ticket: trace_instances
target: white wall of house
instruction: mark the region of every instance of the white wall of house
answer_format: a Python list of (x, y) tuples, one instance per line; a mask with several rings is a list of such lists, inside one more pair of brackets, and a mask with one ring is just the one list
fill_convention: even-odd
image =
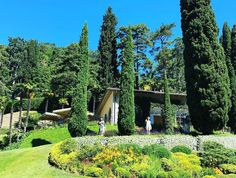
[(100, 117), (103, 117), (104, 119), (106, 118), (112, 122), (110, 123), (112, 123), (114, 119), (113, 118), (113, 114), (114, 116), (113, 112), (114, 108), (113, 110), (113, 94), (114, 96), (113, 91), (109, 97), (108, 97), (107, 101), (103, 107), (100, 113)]
[(117, 92), (112, 92), (108, 98), (106, 102), (101, 111), (99, 116), (104, 118), (104, 120), (107, 116), (107, 118), (110, 122), (112, 124), (117, 124), (118, 119), (119, 99), (119, 94), (118, 96)]
[(118, 120), (118, 116), (119, 106), (119, 96), (117, 93), (113, 95), (113, 117), (114, 119), (113, 124), (117, 124)]

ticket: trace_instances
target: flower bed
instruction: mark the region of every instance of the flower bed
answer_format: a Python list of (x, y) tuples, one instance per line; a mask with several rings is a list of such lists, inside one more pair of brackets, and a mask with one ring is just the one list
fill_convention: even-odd
[(49, 163), (62, 169), (82, 175), (94, 177), (161, 177), (167, 178), (172, 177), (181, 178), (202, 177), (206, 175), (212, 176), (215, 175), (215, 171), (210, 167), (206, 172), (205, 168), (201, 167), (201, 159), (195, 152), (186, 154), (186, 148), (183, 146), (177, 148), (181, 151), (179, 152), (171, 153), (168, 149), (161, 145), (153, 142), (157, 142), (155, 138), (150, 138), (149, 142), (143, 139), (148, 137), (141, 137), (142, 139), (138, 141), (138, 138), (130, 139), (134, 137), (115, 137), (111, 139), (96, 138), (88, 140), (85, 136), (84, 138), (72, 139), (61, 142), (53, 146), (52, 150), (49, 156)]
[[(197, 152), (193, 150), (194, 145), (190, 136), (171, 136), (155, 138), (151, 136), (119, 136), (110, 138), (100, 137), (82, 137), (61, 142), (53, 146), (49, 156), (49, 163), (62, 169), (82, 175), (93, 177), (142, 177), (173, 178), (196, 178), (200, 177), (209, 178), (214, 178), (218, 174), (229, 174), (236, 173), (235, 169), (236, 163), (236, 150), (229, 149), (218, 143), (209, 141), (201, 143), (201, 150)], [(187, 143), (190, 143), (191, 148), (186, 146)]]

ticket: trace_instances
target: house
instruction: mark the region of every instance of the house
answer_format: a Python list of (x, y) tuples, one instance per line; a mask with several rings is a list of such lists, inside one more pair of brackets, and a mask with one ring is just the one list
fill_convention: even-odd
[[(135, 90), (134, 92), (135, 100), (135, 108), (136, 116), (135, 121), (137, 126), (143, 126), (145, 123), (145, 118), (150, 115), (150, 109), (151, 103), (158, 103), (163, 104), (164, 102), (164, 92), (154, 91)], [(116, 88), (108, 88), (101, 101), (96, 111), (96, 115), (105, 119), (105, 121), (109, 122), (112, 124), (116, 124), (118, 119), (120, 89)], [(186, 94), (171, 93), (170, 96), (171, 102), (172, 104), (181, 105), (185, 105), (186, 103)]]

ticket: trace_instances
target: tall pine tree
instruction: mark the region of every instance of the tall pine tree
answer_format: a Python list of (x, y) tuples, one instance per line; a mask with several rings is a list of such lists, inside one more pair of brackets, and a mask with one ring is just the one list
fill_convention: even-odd
[(230, 85), (224, 52), (218, 41), (218, 29), (215, 21), (215, 17), (209, 0), (181, 0), (181, 10), (182, 22), (183, 40), (185, 47), (184, 52), (186, 85), (187, 91), (187, 102), (189, 109), (191, 121), (195, 129), (205, 134), (211, 133), (215, 130), (220, 130), (225, 126), (228, 120), (228, 114), (230, 106)]
[(71, 117), (68, 125), (68, 129), (72, 137), (81, 136), (85, 135), (87, 130), (87, 121), (88, 123), (87, 114), (87, 95), (88, 79), (89, 69), (88, 48), (88, 32), (87, 25), (86, 23), (83, 27), (79, 45), (79, 51), (78, 51), (76, 56), (75, 56), (78, 60), (75, 65), (79, 67), (79, 71), (77, 74), (78, 79), (76, 87), (73, 92), (72, 104), (71, 111)]
[(103, 91), (107, 89), (105, 88), (111, 87), (115, 87), (117, 86), (118, 76), (119, 75), (117, 67), (118, 67), (117, 58), (117, 50), (116, 31), (117, 19), (113, 12), (111, 7), (109, 7), (105, 14), (103, 18), (103, 23), (101, 27), (101, 32), (98, 49), (100, 53), (101, 70), (100, 71), (100, 78), (102, 85), (101, 84)]
[(232, 128), (230, 129), (234, 131), (236, 128), (236, 80), (235, 71), (233, 66), (231, 62), (231, 31), (227, 23), (228, 22), (225, 22), (223, 28), (223, 30), (221, 40), (222, 46), (223, 46), (226, 58), (226, 64), (228, 69), (228, 73), (230, 81), (230, 86), (232, 94), (231, 97), (231, 108), (229, 114), (229, 120), (228, 125)]
[(128, 33), (126, 40), (125, 45), (121, 53), (122, 57), (122, 66), (120, 86), (120, 98), (119, 105), (118, 122), (118, 126), (119, 134), (122, 135), (130, 135), (134, 133), (135, 129), (135, 117), (134, 96), (134, 82), (135, 78), (134, 73), (134, 59), (133, 50), (132, 37), (131, 30), (129, 30)]

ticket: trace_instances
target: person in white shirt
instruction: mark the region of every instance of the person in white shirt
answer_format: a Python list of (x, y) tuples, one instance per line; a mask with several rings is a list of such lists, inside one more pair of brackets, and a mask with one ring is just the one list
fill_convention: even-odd
[(146, 130), (147, 134), (150, 134), (150, 132), (152, 129), (151, 120), (150, 122), (150, 117), (147, 117), (146, 121), (145, 119), (146, 125)]
[(104, 136), (105, 130), (105, 123), (103, 119), (104, 118), (100, 118), (100, 121), (98, 122), (99, 128), (99, 134), (102, 136)]

